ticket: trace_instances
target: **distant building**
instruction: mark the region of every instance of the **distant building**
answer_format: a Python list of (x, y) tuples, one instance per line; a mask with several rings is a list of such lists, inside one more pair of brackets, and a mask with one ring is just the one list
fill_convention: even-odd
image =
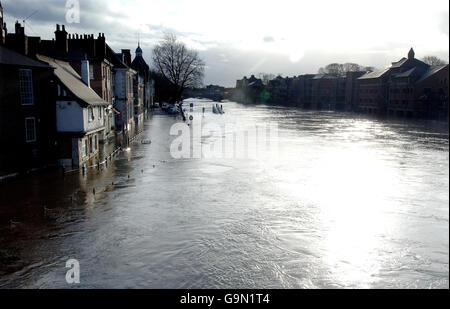
[(352, 72), (347, 72), (346, 74), (345, 97), (345, 104), (344, 109), (347, 111), (354, 111), (357, 109), (359, 89), (358, 78), (366, 74), (368, 72), (359, 71), (356, 71)]
[(330, 74), (317, 74), (312, 80), (312, 107), (316, 109), (339, 110), (345, 109), (345, 101), (346, 79), (345, 77), (329, 75)]
[(143, 51), (139, 43), (135, 53), (135, 57), (131, 64), (131, 68), (132, 68), (138, 73), (135, 77), (134, 82), (134, 98), (135, 102), (134, 105), (135, 113), (134, 111), (136, 127), (139, 133), (144, 129), (143, 124), (149, 108), (154, 104), (150, 101), (152, 97), (150, 93), (151, 89), (150, 74), (150, 69), (148, 65), (143, 57)]
[(0, 45), (0, 143), (2, 147), (0, 153), (0, 174), (10, 172), (44, 166), (53, 162), (55, 153), (54, 118), (54, 98), (51, 91), (52, 68), (46, 64), (30, 58), (4, 47)]
[(114, 62), (113, 76), (114, 86), (114, 106), (117, 110), (115, 122), (117, 131), (121, 136), (121, 144), (128, 145), (129, 141), (135, 134), (134, 107), (134, 82), (137, 72), (130, 67), (131, 63), (131, 55), (130, 50), (122, 50), (121, 53), (116, 54), (117, 58)]
[(434, 118), (448, 118), (448, 116), (442, 115), (448, 107), (448, 66), (435, 67), (431, 67), (425, 63), (415, 58), (414, 50), (411, 47), (407, 58), (403, 58), (397, 62), (393, 62), (390, 66), (380, 71), (369, 73), (358, 78), (358, 98), (357, 111), (374, 114), (425, 118), (431, 117)]
[(296, 78), (296, 87), (298, 87), (298, 91), (297, 98), (298, 106), (304, 108), (311, 108), (312, 104), (312, 100), (313, 80), (315, 76), (314, 74), (304, 74), (306, 75), (301, 75)]
[(416, 116), (424, 118), (449, 121), (449, 65), (442, 65), (444, 66), (430, 67), (426, 73), (417, 81), (416, 81), (414, 94), (416, 110)]
[(58, 146), (58, 163), (62, 166), (81, 166), (92, 160), (97, 160), (99, 157), (99, 143), (100, 139), (105, 133), (105, 126), (107, 122), (105, 118), (105, 110), (110, 105), (99, 96), (94, 90), (89, 87), (90, 79), (89, 71), (90, 65), (89, 60), (84, 60), (81, 65), (82, 77), (77, 73), (69, 63), (44, 56), (37, 55), (38, 59), (46, 63), (54, 69), (54, 90), (56, 97), (56, 127)]
[(239, 102), (252, 104), (259, 103), (266, 100), (264, 89), (264, 85), (261, 79), (257, 79), (253, 74), (248, 80), (246, 76), (243, 79), (236, 82), (236, 90), (233, 96), (233, 99)]
[(286, 79), (280, 76), (278, 76), (274, 79), (269, 81), (268, 84), (265, 89), (266, 89), (268, 94), (267, 98), (268, 100), (267, 101), (274, 104), (278, 103), (282, 104), (287, 102), (289, 98), (289, 82), (287, 78)]

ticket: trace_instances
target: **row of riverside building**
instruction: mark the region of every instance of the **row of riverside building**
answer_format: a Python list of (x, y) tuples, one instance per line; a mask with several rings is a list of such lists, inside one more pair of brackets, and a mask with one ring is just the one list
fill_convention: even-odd
[(3, 9), (0, 2), (0, 145), (0, 175), (47, 166), (81, 167), (90, 164), (94, 166), (118, 147), (127, 147), (131, 139), (144, 130), (144, 120), (153, 104), (154, 84), (150, 77), (150, 69), (143, 57), (143, 52), (139, 44), (133, 61), (130, 50), (124, 49), (118, 54), (106, 43), (105, 35), (100, 32), (97, 38), (92, 34), (69, 34), (63, 25), (57, 25), (54, 40), (44, 40), (39, 37), (26, 36), (24, 27), (17, 21), (15, 25), (15, 33), (9, 33), (3, 18)]
[(392, 116), (444, 120), (448, 121), (449, 91), (449, 65), (430, 66), (416, 58), (412, 47), (407, 56), (380, 71), (372, 72), (348, 72), (343, 76), (337, 76), (326, 74), (310, 74), (284, 78), (279, 76), (265, 84), (259, 79), (254, 76), (237, 81), (233, 99), (242, 103), (262, 103), (285, 104), (305, 108), (349, 111), (373, 114), (384, 116)]

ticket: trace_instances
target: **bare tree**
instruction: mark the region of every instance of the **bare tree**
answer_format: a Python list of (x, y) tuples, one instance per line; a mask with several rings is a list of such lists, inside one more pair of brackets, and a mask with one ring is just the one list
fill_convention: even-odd
[(372, 67), (365, 67), (355, 63), (347, 63), (341, 64), (337, 63), (333, 63), (328, 65), (324, 68), (323, 67), (319, 69), (318, 73), (321, 74), (327, 74), (339, 77), (340, 76), (345, 76), (347, 72), (368, 71), (372, 71), (375, 69)]
[(275, 75), (274, 74), (266, 73), (261, 73), (260, 72), (259, 77), (262, 81), (262, 82), (264, 85), (268, 85), (271, 80), (275, 79)]
[(343, 67), (341, 64), (335, 63), (333, 63), (326, 66), (325, 69), (328, 73), (329, 74), (335, 76), (342, 76), (343, 74)]
[(435, 56), (425, 56), (422, 60), (422, 61), (431, 66), (439, 66), (447, 64), (445, 61)]
[(357, 72), (362, 70), (360, 69), (362, 69), (360, 65), (355, 63), (346, 63), (341, 66), (343, 67), (342, 69), (344, 73), (351, 72)]
[(191, 88), (200, 87), (203, 82), (205, 63), (200, 57), (197, 51), (188, 49), (185, 44), (177, 40), (177, 37), (173, 34), (169, 34), (153, 49), (153, 63), (159, 73), (171, 83), (174, 89), (174, 95), (173, 97), (175, 101), (181, 101), (184, 89)]

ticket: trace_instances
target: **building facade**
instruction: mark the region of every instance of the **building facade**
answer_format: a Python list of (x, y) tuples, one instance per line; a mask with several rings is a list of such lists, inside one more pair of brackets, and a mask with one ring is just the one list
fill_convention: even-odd
[(358, 78), (358, 99), (357, 110), (361, 112), (386, 116), (386, 115), (413, 118), (419, 118), (448, 119), (448, 65), (443, 66), (433, 67), (415, 58), (414, 50), (411, 48), (407, 57), (393, 63), (389, 66), (381, 71), (369, 73)]
[(0, 153), (0, 173), (23, 171), (53, 163), (55, 150), (54, 119), (53, 106), (50, 104), (54, 99), (50, 90), (51, 84), (52, 68), (46, 64), (29, 58), (0, 45), (0, 142), (2, 146)]
[(60, 166), (70, 166), (79, 167), (89, 164), (98, 162), (100, 150), (99, 143), (101, 139), (105, 134), (107, 121), (105, 115), (105, 110), (110, 105), (100, 97), (93, 89), (89, 87), (89, 72), (90, 64), (88, 60), (82, 61), (82, 76), (78, 75), (77, 73), (69, 63), (44, 56), (38, 55), (38, 59), (46, 63), (54, 69), (54, 74), (53, 91), (56, 97), (55, 103), (58, 162)]
[(121, 53), (116, 54), (117, 58), (114, 62), (113, 76), (114, 86), (114, 107), (117, 111), (115, 120), (116, 126), (116, 130), (120, 137), (120, 143), (124, 146), (128, 146), (130, 140), (135, 134), (134, 107), (134, 80), (137, 74), (130, 66), (131, 64), (131, 55), (130, 50), (122, 50)]
[(135, 111), (134, 113), (136, 128), (137, 132), (142, 132), (144, 128), (144, 120), (146, 117), (150, 107), (152, 106), (151, 97), (152, 99), (151, 89), (150, 68), (143, 57), (143, 51), (139, 43), (135, 53), (135, 57), (131, 64), (131, 68), (135, 70), (137, 73), (134, 79), (134, 107)]

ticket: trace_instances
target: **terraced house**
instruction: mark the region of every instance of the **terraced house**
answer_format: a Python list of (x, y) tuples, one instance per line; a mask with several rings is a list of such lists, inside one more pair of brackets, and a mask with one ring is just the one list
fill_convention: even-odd
[(82, 61), (82, 77), (78, 75), (69, 63), (44, 56), (38, 55), (38, 59), (46, 63), (54, 69), (53, 91), (56, 93), (56, 125), (58, 152), (58, 162), (60, 166), (72, 166), (79, 167), (89, 163), (91, 161), (95, 164), (99, 159), (99, 142), (101, 137), (105, 136), (105, 125), (107, 122), (105, 118), (105, 110), (109, 104), (100, 97), (90, 86), (89, 69), (90, 65), (88, 60)]

